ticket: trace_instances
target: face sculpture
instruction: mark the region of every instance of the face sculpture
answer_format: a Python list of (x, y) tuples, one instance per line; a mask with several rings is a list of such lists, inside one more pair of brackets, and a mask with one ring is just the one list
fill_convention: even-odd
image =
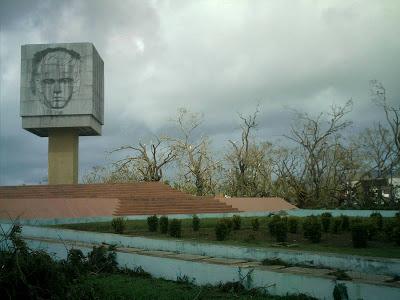
[(80, 55), (73, 51), (62, 48), (50, 48), (38, 53), (35, 57), (34, 77), (34, 93), (38, 92), (41, 100), (46, 106), (52, 109), (61, 109), (65, 107), (71, 99), (74, 93), (75, 93), (79, 90), (80, 80), (80, 75), (79, 71), (80, 63)]

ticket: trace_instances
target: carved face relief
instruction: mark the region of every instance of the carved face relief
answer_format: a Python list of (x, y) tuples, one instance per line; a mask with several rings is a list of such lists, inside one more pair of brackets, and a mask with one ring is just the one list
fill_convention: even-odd
[(73, 51), (62, 48), (50, 48), (36, 54), (34, 62), (34, 72), (33, 76), (34, 86), (34, 93), (38, 92), (41, 100), (48, 108), (55, 109), (63, 109), (70, 101), (74, 93), (79, 92), (80, 80), (80, 55)]

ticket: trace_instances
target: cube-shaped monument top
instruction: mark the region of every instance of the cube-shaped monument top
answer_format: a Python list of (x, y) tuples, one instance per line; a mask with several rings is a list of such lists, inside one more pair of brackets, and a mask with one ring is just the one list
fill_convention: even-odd
[(23, 128), (40, 136), (48, 136), (48, 130), (52, 128), (78, 128), (80, 135), (101, 135), (101, 126), (104, 122), (104, 63), (92, 43), (64, 43), (62, 44), (39, 44), (23, 45), (21, 51), (21, 85), (20, 110)]

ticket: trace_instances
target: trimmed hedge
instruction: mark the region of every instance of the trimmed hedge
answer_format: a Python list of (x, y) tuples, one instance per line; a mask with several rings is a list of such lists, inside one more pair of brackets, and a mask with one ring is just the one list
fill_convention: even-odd
[(233, 223), (231, 218), (224, 218), (223, 217), (222, 222), (224, 222), (227, 228), (228, 232), (229, 233), (230, 233), (233, 227)]
[(115, 217), (117, 218), (113, 218), (111, 222), (111, 225), (115, 233), (121, 234), (125, 231), (126, 225), (126, 221), (121, 217)]
[(268, 224), (269, 231), (272, 236), (276, 236), (276, 224), (280, 222), (281, 221), (281, 217), (278, 215), (274, 215), (271, 219)]
[(260, 224), (258, 218), (254, 218), (256, 219), (252, 219), (251, 222), (252, 227), (253, 231), (258, 231), (260, 226)]
[(396, 244), (396, 245), (400, 246), (400, 223), (399, 226), (398, 226), (393, 229), (392, 236), (393, 239)]
[(345, 215), (341, 215), (340, 217), (341, 221), (341, 230), (344, 231), (348, 231), (350, 228), (350, 221), (349, 217)]
[(363, 248), (367, 247), (368, 235), (368, 225), (362, 222), (356, 222), (352, 225), (351, 229), (352, 235), (353, 248)]
[(232, 220), (233, 226), (233, 230), (240, 230), (241, 226), (241, 217), (238, 215), (233, 215)]
[(169, 225), (169, 232), (170, 236), (178, 238), (181, 237), (182, 225), (182, 224), (181, 220), (176, 219), (172, 219)]
[(332, 217), (331, 213), (327, 212), (321, 214), (321, 221), (324, 232), (327, 233), (329, 230), (331, 223)]
[(288, 230), (289, 232), (294, 234), (298, 232), (298, 224), (299, 222), (297, 218), (295, 217), (289, 217), (288, 220)]
[(288, 231), (287, 227), (287, 223), (286, 219), (282, 218), (281, 219), (280, 221), (275, 223), (275, 233), (276, 241), (279, 242), (286, 242), (287, 238), (287, 231)]
[(372, 213), (370, 216), (371, 221), (375, 224), (378, 230), (382, 230), (383, 226), (383, 219), (382, 215), (378, 212), (374, 212), (376, 213)]
[(335, 234), (336, 234), (340, 233), (342, 225), (341, 219), (339, 218), (333, 218), (332, 221), (331, 232)]
[(314, 243), (319, 243), (321, 239), (322, 232), (321, 223), (318, 217), (314, 216), (309, 216), (305, 218), (303, 225), (303, 231), (304, 237)]
[(159, 220), (160, 231), (161, 233), (166, 234), (168, 231), (168, 222), (169, 224), (168, 217), (166, 216), (161, 216)]
[(197, 231), (195, 232), (199, 231), (200, 227), (200, 219), (197, 215), (193, 215), (192, 222), (192, 227), (193, 231)]
[(158, 227), (158, 217), (156, 215), (152, 215), (154, 216), (151, 216), (147, 218), (148, 230), (151, 232), (156, 232)]
[(215, 227), (215, 230), (216, 238), (218, 241), (222, 241), (226, 239), (230, 231), (227, 224), (226, 219), (222, 219), (218, 221)]
[(370, 219), (371, 220), (365, 220), (365, 222), (364, 222), (367, 228), (368, 236), (368, 240), (373, 240), (376, 236), (378, 234), (379, 230), (378, 226), (375, 221)]

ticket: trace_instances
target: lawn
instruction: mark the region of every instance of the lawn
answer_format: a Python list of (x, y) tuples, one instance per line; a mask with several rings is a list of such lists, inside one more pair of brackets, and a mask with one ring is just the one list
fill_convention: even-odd
[[(400, 247), (393, 242), (387, 241), (384, 232), (379, 232), (373, 240), (368, 241), (368, 248), (353, 248), (352, 243), (351, 232), (345, 231), (336, 234), (329, 232), (328, 233), (322, 232), (321, 243), (312, 243), (308, 240), (304, 238), (300, 223), (298, 233), (288, 233), (286, 244), (278, 244), (268, 230), (268, 222), (272, 219), (267, 217), (258, 218), (260, 224), (260, 228), (257, 232), (253, 230), (251, 224), (253, 217), (241, 218), (241, 229), (236, 231), (232, 230), (227, 239), (223, 241), (216, 241), (215, 232), (215, 226), (218, 219), (209, 218), (201, 220), (200, 230), (196, 232), (192, 230), (192, 219), (186, 219), (182, 220), (182, 235), (181, 239), (185, 240), (221, 244), (254, 247), (273, 247), (297, 250), (301, 250), (366, 256), (396, 258), (400, 258)], [(132, 236), (140, 236), (152, 238), (171, 239), (169, 235), (158, 232), (148, 232), (147, 220), (137, 220), (133, 221), (126, 221), (126, 228), (123, 235)], [(78, 230), (110, 233), (114, 232), (110, 222), (103, 222), (99, 223), (71, 224), (56, 226), (58, 227)]]
[(234, 291), (227, 285), (221, 287), (203, 286), (196, 286), (187, 282), (174, 282), (161, 279), (149, 278), (133, 277), (121, 274), (101, 274), (89, 276), (78, 284), (74, 285), (70, 291), (71, 295), (70, 299), (163, 299), (167, 300), (174, 299), (238, 299), (291, 300), (313, 299), (303, 295), (297, 295), (281, 297), (262, 294), (258, 291)]

